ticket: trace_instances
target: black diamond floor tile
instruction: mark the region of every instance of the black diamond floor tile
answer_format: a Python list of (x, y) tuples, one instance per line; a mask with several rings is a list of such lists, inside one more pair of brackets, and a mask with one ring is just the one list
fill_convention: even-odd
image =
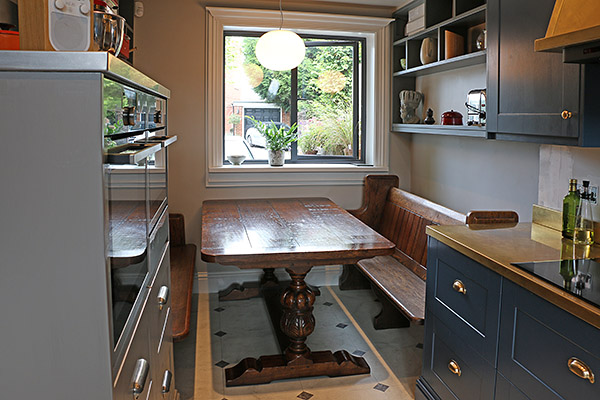
[(217, 307), (219, 308), (214, 309), (214, 311), (219, 312), (221, 312), (225, 310), (225, 308), (221, 307)]
[(378, 390), (382, 392), (385, 392), (389, 387), (390, 386), (380, 383), (379, 383), (372, 389)]
[(366, 352), (359, 350), (357, 350), (353, 352), (352, 355), (356, 356), (361, 357), (365, 354), (366, 354)]
[(349, 325), (342, 323), (340, 323), (335, 326), (342, 329), (343, 329), (347, 327)]
[(228, 333), (221, 331), (219, 331), (215, 333), (216, 336), (221, 337), (222, 337)]
[(219, 367), (222, 368), (223, 368), (230, 364), (229, 363), (223, 360), (222, 360), (218, 362), (214, 365)]
[(303, 400), (307, 400), (313, 397), (313, 394), (304, 391), (298, 395), (297, 398), (299, 398)]
[(329, 307), (333, 305), (333, 303), (329, 302), (325, 302), (322, 304)]

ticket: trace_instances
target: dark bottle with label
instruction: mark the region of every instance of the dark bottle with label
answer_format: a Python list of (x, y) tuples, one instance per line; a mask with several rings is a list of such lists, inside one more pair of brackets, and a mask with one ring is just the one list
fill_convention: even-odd
[(563, 237), (573, 239), (574, 232), (577, 212), (578, 208), (580, 204), (580, 195), (577, 189), (577, 179), (571, 179), (569, 183), (569, 192), (564, 198), (563, 202), (562, 217), (563, 215), (562, 233)]

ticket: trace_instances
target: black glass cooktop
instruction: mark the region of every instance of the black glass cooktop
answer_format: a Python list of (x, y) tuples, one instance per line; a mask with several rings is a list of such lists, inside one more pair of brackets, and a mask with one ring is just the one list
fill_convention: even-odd
[(596, 306), (600, 307), (600, 263), (594, 260), (588, 259), (578, 259), (574, 260), (550, 261), (519, 263), (512, 264), (535, 275)]

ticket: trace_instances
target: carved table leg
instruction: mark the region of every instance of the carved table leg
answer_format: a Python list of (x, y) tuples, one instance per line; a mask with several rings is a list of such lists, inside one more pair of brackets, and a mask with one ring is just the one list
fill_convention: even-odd
[(354, 357), (344, 350), (333, 353), (329, 351), (312, 352), (306, 345), (306, 338), (315, 330), (315, 319), (312, 312), (316, 294), (306, 285), (305, 277), (311, 268), (291, 268), (285, 270), (290, 274), (291, 282), (288, 288), (282, 293), (280, 301), (283, 308), (283, 312), (280, 323), (280, 328), (289, 337), (289, 345), (282, 354), (261, 357), (257, 359), (247, 358), (225, 371), (227, 386), (234, 386), (250, 384), (266, 383), (280, 379), (326, 375), (331, 376), (340, 376), (370, 373), (370, 368), (362, 357)]

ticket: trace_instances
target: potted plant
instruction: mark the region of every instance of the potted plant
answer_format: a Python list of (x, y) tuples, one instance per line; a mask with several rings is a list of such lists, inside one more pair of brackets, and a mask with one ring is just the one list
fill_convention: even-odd
[(287, 128), (282, 124), (278, 128), (273, 121), (266, 123), (257, 120), (253, 117), (247, 116), (248, 119), (253, 122), (254, 127), (265, 137), (266, 145), (268, 152), (269, 166), (283, 166), (285, 151), (289, 148), (290, 144), (294, 142), (298, 139), (297, 125), (295, 122), (291, 127)]

